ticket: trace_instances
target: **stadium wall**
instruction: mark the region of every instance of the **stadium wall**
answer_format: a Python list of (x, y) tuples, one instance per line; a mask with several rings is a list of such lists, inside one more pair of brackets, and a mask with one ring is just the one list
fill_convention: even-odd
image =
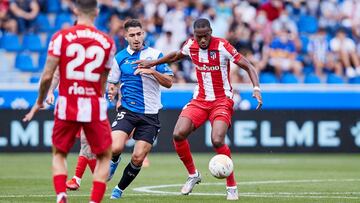
[[(251, 111), (235, 111), (233, 119), (233, 124), (230, 129), (227, 136), (226, 141), (234, 152), (283, 152), (287, 152), (291, 153), (304, 152), (330, 153), (334, 152), (353, 153), (360, 152), (360, 110), (275, 110)], [(0, 127), (1, 131), (0, 138), (0, 152), (51, 152), (51, 135), (53, 124), (53, 112), (49, 110), (40, 111), (30, 123), (22, 123), (21, 119), (27, 111), (23, 110), (16, 110), (2, 109), (0, 115)], [(160, 115), (161, 123), (162, 127), (154, 148), (153, 152), (174, 152), (171, 139), (173, 127), (181, 110), (163, 110)], [(212, 151), (210, 135), (211, 129), (210, 123), (206, 123), (204, 126), (196, 130), (190, 138), (191, 147), (194, 152), (208, 152)], [(117, 113), (112, 109), (109, 113), (109, 117), (113, 119)], [(135, 143), (132, 141), (128, 143), (127, 151)], [(73, 151), (79, 151), (78, 142)]]

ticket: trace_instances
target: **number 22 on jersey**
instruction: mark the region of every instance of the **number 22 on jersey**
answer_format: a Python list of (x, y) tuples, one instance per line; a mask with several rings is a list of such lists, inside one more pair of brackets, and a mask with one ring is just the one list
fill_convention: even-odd
[[(67, 64), (66, 69), (66, 78), (69, 79), (79, 80), (83, 80), (91, 82), (97, 82), (100, 77), (100, 73), (93, 73), (94, 70), (102, 65), (105, 57), (105, 51), (99, 46), (94, 45), (86, 48), (82, 45), (78, 43), (74, 43), (69, 45), (66, 49), (66, 57), (72, 57), (77, 56)], [(78, 67), (82, 65), (83, 63), (84, 65), (84, 71), (74, 70)], [(85, 59), (93, 59), (93, 60), (85, 64)]]

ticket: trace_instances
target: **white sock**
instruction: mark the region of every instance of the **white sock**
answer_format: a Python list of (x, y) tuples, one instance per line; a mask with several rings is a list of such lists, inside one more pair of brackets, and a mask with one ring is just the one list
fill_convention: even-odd
[(73, 176), (73, 177), (76, 181), (79, 186), (80, 186), (81, 182), (81, 178), (77, 177), (78, 176)]
[(198, 175), (198, 171), (196, 169), (195, 174), (189, 174), (189, 177), (194, 178), (192, 177), (197, 177)]
[(55, 202), (60, 202), (60, 201), (64, 196), (67, 197), (67, 194), (64, 192), (60, 192), (62, 193), (57, 194), (57, 201)]

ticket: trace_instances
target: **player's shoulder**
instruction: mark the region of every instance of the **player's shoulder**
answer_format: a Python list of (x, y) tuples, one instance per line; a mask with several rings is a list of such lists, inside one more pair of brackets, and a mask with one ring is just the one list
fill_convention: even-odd
[(122, 61), (126, 58), (129, 57), (129, 54), (126, 48), (123, 49), (116, 53), (115, 58), (115, 59), (119, 65), (121, 62)]
[(216, 42), (223, 43), (225, 45), (226, 44), (230, 44), (229, 41), (223, 38), (217, 37), (213, 37), (213, 38)]
[(149, 47), (148, 46), (144, 48), (141, 52), (141, 58), (144, 59), (153, 60), (159, 58), (159, 56), (163, 53), (159, 50), (151, 47)]

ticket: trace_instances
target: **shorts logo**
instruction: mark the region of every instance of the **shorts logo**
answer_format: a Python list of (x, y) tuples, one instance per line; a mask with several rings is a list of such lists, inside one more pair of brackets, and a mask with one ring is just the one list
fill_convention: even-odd
[(117, 125), (117, 121), (115, 121), (112, 123), (112, 127), (115, 127)]

